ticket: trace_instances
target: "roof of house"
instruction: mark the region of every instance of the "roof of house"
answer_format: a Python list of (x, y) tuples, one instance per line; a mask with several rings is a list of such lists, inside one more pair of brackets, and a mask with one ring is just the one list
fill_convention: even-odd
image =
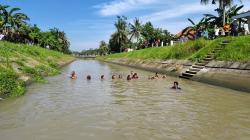
[(232, 17), (232, 19), (246, 18), (250, 17), (250, 11), (246, 12), (245, 12)]

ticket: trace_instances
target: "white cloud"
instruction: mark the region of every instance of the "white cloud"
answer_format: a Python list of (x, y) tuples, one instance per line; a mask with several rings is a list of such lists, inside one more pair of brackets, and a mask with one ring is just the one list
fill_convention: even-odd
[(143, 6), (157, 2), (157, 0), (113, 0), (112, 2), (106, 3), (100, 5), (94, 6), (99, 9), (100, 9), (100, 14), (104, 16), (110, 16), (122, 14), (126, 12), (132, 11), (137, 9)]
[(171, 9), (159, 11), (159, 12), (152, 13), (152, 14), (141, 17), (142, 20), (145, 21), (160, 21), (173, 18), (177, 18), (186, 15), (200, 12), (201, 16), (204, 12), (213, 10), (215, 8), (212, 6), (203, 6), (198, 3), (193, 3), (191, 4), (187, 4), (181, 5)]

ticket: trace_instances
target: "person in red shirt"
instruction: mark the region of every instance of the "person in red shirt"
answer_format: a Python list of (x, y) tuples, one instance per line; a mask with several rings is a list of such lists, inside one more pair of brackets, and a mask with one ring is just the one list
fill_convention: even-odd
[(230, 28), (231, 28), (229, 23), (226, 23), (223, 28), (225, 32), (225, 36), (228, 36), (229, 34)]

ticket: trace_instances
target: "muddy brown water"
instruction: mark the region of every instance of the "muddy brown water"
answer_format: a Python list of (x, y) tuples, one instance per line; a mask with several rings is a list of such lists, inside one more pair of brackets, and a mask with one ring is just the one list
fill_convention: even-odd
[[(100, 62), (93, 60), (78, 60), (63, 68), (63, 74), (53, 77), (48, 78), (48, 84), (33, 84), (28, 87), (26, 95), (18, 98), (5, 100), (0, 102), (0, 140), (78, 140), (82, 139), (91, 140), (250, 140), (250, 94), (246, 93), (200, 83), (169, 77), (165, 79), (153, 80), (147, 80), (148, 75), (154, 75), (153, 73)], [(140, 78), (129, 82), (125, 80), (126, 75), (132, 70), (138, 73)], [(169, 88), (174, 81), (179, 81), (182, 91), (176, 91)], [(78, 75), (78, 80), (73, 80), (69, 79), (68, 74), (74, 69)], [(111, 80), (111, 74), (123, 74), (123, 80)], [(89, 73), (92, 77), (91, 82), (85, 79)], [(100, 77), (103, 73), (107, 78), (101, 82)]]

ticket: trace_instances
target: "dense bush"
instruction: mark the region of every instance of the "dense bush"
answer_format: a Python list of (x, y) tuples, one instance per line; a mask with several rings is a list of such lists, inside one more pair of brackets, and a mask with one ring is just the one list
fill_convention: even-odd
[(0, 96), (3, 97), (14, 97), (23, 95), (25, 92), (25, 86), (24, 82), (18, 79), (18, 77), (13, 71), (4, 69), (5, 68), (0, 67)]

